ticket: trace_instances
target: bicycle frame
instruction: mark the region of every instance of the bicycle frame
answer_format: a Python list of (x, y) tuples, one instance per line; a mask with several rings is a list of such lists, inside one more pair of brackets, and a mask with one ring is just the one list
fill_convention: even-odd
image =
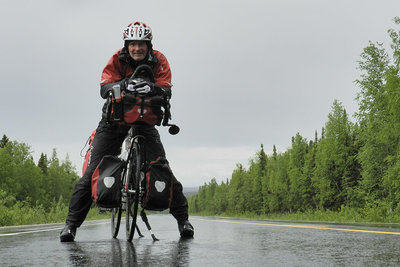
[[(146, 166), (145, 149), (145, 137), (136, 133), (135, 124), (132, 124), (122, 144), (120, 158), (125, 163), (122, 174), (122, 189), (121, 187), (122, 196), (121, 205), (117, 208), (112, 209), (111, 228), (113, 238), (117, 238), (123, 209), (126, 211), (126, 236), (128, 241), (131, 242), (133, 238), (136, 229), (140, 237), (142, 235), (136, 223), (137, 219), (139, 204), (142, 209), (140, 213), (142, 219), (150, 233), (154, 241), (158, 240), (152, 232), (145, 212), (142, 206), (144, 193), (144, 189), (142, 186), (142, 182), (145, 177)], [(165, 95), (163, 104), (164, 110), (164, 114), (162, 122), (162, 126), (169, 126), (169, 133), (175, 136), (179, 131), (179, 127), (173, 124), (168, 124), (171, 117), (169, 100), (169, 96)], [(147, 65), (139, 65), (131, 77), (131, 79), (135, 78), (141, 71), (146, 71), (151, 74), (151, 79), (154, 83), (154, 77), (151, 68)], [(109, 122), (113, 102), (114, 92), (110, 90), (106, 114), (106, 117)], [(160, 90), (165, 90), (161, 88)]]
[(135, 229), (136, 228), (140, 234), (140, 231), (136, 223), (139, 205), (141, 204), (143, 195), (143, 190), (141, 185), (144, 178), (145, 165), (146, 163), (145, 157), (144, 136), (138, 135), (135, 132), (134, 126), (131, 127), (123, 143), (126, 147), (122, 149), (123, 153), (125, 149), (129, 151), (125, 169), (123, 173), (122, 189), (122, 194), (125, 198), (126, 222), (126, 232), (127, 240), (131, 241), (134, 235)]
[[(123, 142), (121, 152), (120, 159), (128, 165), (124, 169), (123, 174), (123, 184), (126, 188), (122, 188), (124, 194), (135, 194), (136, 192), (135, 190), (127, 188), (129, 182), (127, 179), (131, 178), (132, 174), (132, 165), (135, 164), (131, 161), (133, 156), (134, 151), (133, 147), (141, 147), (140, 151), (144, 151), (144, 143), (145, 137), (141, 135), (134, 135), (134, 126), (132, 126), (129, 131), (124, 141)], [(140, 163), (142, 166), (139, 167), (141, 171), (144, 171), (145, 159), (145, 153), (140, 153), (142, 158)], [(128, 153), (125, 160), (123, 153)], [(143, 177), (139, 177), (141, 178), (139, 182), (141, 183)]]
[(122, 211), (124, 209), (126, 212), (126, 237), (129, 242), (132, 241), (135, 231), (136, 230), (139, 236), (143, 237), (137, 224), (138, 207), (141, 207), (140, 215), (151, 235), (154, 241), (158, 240), (153, 233), (145, 212), (142, 206), (144, 193), (144, 188), (142, 187), (142, 183), (145, 178), (145, 174), (147, 163), (145, 157), (145, 137), (141, 135), (136, 134), (135, 126), (133, 124), (123, 142), (121, 151), (120, 158), (125, 164), (122, 174), (122, 184), (121, 189), (122, 195), (121, 206), (112, 210), (112, 235), (115, 239), (118, 234)]

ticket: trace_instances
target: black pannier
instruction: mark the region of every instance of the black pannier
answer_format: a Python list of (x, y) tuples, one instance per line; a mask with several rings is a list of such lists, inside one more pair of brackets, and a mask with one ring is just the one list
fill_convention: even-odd
[(143, 202), (143, 207), (148, 210), (162, 211), (170, 207), (173, 195), (173, 183), (174, 177), (167, 160), (160, 156), (157, 160), (150, 162), (146, 172), (146, 179), (144, 180), (145, 186), (145, 192)]
[(117, 156), (105, 155), (102, 159), (94, 172), (92, 176), (92, 197), (97, 206), (107, 208), (112, 208), (120, 206), (121, 194), (121, 181), (122, 167), (123, 163)]

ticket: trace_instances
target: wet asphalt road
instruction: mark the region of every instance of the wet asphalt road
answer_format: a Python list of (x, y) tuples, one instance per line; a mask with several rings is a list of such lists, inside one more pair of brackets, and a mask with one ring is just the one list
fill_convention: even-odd
[(76, 241), (72, 243), (60, 243), (58, 235), (62, 225), (33, 226), (20, 228), (0, 228), (0, 266), (400, 266), (400, 229), (335, 225), (319, 225), (302, 223), (238, 220), (210, 217), (191, 217), (191, 221), (195, 228), (195, 239), (180, 239), (175, 221), (171, 215), (150, 215), (149, 219), (154, 232), (161, 241), (153, 242), (144, 225), (139, 224), (146, 237), (140, 238), (135, 237), (132, 243), (125, 241), (125, 227), (123, 223), (118, 239), (111, 238), (109, 221), (86, 222), (78, 231)]

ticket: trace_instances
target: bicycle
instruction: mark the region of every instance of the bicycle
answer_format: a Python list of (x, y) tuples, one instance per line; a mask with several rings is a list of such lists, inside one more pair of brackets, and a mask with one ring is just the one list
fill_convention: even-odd
[[(143, 206), (144, 186), (143, 182), (148, 164), (145, 157), (145, 137), (141, 135), (137, 134), (136, 127), (137, 123), (132, 122), (129, 131), (122, 144), (120, 158), (124, 162), (122, 172), (121, 200), (119, 206), (111, 209), (111, 233), (113, 238), (117, 238), (119, 232), (122, 214), (124, 210), (126, 214), (126, 239), (131, 242), (136, 230), (139, 236), (143, 237), (137, 224), (137, 220), (139, 205), (142, 209), (140, 213), (142, 219), (150, 233), (154, 241), (158, 240), (152, 231)], [(179, 133), (179, 127), (173, 124), (169, 124), (169, 120), (171, 119), (169, 98), (166, 94), (158, 95), (154, 96), (155, 103), (163, 107), (162, 118), (162, 126), (169, 126), (169, 133), (173, 135)], [(146, 65), (139, 65), (129, 79), (134, 79), (143, 71), (147, 72), (151, 78), (151, 81), (154, 81), (154, 76), (150, 67)], [(138, 95), (134, 94), (131, 95), (125, 95), (124, 98), (127, 101), (138, 101)], [(109, 95), (108, 103), (112, 103), (118, 93), (112, 91)], [(107, 118), (111, 118), (112, 104), (107, 105)], [(145, 101), (139, 101), (141, 104)], [(143, 107), (140, 112), (143, 113)]]

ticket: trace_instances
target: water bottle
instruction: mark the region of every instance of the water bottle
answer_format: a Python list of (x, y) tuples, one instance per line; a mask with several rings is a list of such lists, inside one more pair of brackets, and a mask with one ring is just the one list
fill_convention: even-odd
[(112, 86), (113, 95), (117, 102), (119, 102), (121, 98), (121, 96), (120, 85), (116, 85)]
[(114, 96), (113, 105), (113, 112), (112, 117), (114, 121), (121, 121), (123, 118), (123, 106), (121, 102), (121, 94), (120, 85), (118, 84), (119, 85), (114, 85), (112, 86), (113, 98)]

